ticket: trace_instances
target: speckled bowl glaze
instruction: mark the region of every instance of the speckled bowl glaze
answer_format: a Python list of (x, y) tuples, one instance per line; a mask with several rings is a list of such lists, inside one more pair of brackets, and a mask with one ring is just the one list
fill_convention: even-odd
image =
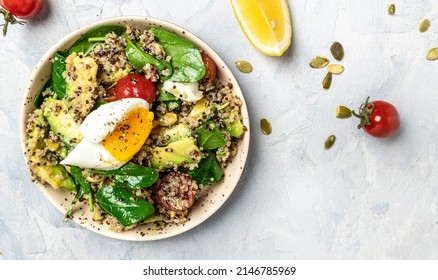
[[(25, 153), (26, 126), (27, 114), (35, 109), (33, 102), (34, 97), (41, 89), (50, 76), (52, 67), (51, 59), (56, 51), (67, 49), (83, 34), (91, 29), (101, 25), (110, 24), (122, 24), (144, 29), (156, 26), (165, 28), (192, 42), (209, 55), (217, 64), (218, 78), (223, 84), (232, 83), (234, 93), (242, 99), (243, 103), (241, 110), (244, 124), (248, 130), (240, 141), (238, 153), (224, 171), (225, 175), (221, 181), (203, 190), (199, 199), (191, 210), (187, 222), (178, 225), (173, 224), (159, 230), (147, 225), (139, 226), (129, 231), (117, 232), (110, 231), (105, 224), (98, 224), (93, 221), (87, 205), (80, 203), (75, 205), (73, 221), (87, 229), (105, 236), (117, 239), (135, 241), (148, 241), (162, 239), (174, 236), (190, 230), (203, 222), (217, 211), (231, 195), (239, 180), (245, 165), (249, 148), (249, 116), (244, 98), (237, 82), (231, 71), (217, 53), (204, 42), (188, 31), (183, 28), (168, 22), (152, 18), (138, 17), (117, 17), (103, 20), (90, 24), (66, 36), (47, 51), (36, 66), (32, 74), (23, 98), (23, 104), (21, 109), (20, 126), (22, 149)], [(63, 216), (74, 194), (63, 191), (56, 191), (50, 187), (37, 183), (40, 189), (48, 200), (60, 211), (59, 218), (62, 222)]]

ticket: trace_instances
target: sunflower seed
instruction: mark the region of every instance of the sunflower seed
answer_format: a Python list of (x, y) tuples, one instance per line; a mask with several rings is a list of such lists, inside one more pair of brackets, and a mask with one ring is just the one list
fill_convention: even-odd
[(430, 21), (427, 19), (423, 19), (419, 26), (419, 32), (424, 33), (422, 32), (426, 32), (431, 25), (430, 26)]
[(322, 82), (323, 89), (324, 89), (328, 90), (330, 87), (332, 80), (332, 73), (328, 72), (327, 72)]
[(235, 64), (238, 70), (244, 73), (248, 73), (252, 72), (253, 68), (251, 64), (247, 61), (239, 60), (241, 61), (236, 61)]
[(341, 105), (336, 108), (336, 117), (339, 118), (348, 118), (352, 116), (352, 112), (351, 111), (348, 107), (344, 106)]
[(437, 47), (430, 49), (426, 56), (427, 59), (431, 61), (436, 60), (438, 59), (438, 47)]
[(268, 135), (272, 132), (272, 128), (270, 123), (267, 119), (263, 118), (260, 121), (260, 127), (263, 134)]
[(309, 64), (311, 68), (322, 68), (328, 65), (329, 61), (326, 57), (322, 56), (317, 56), (311, 60)]
[(395, 8), (396, 10), (395, 4), (389, 4), (387, 7), (388, 16), (389, 15), (394, 15), (395, 13)]
[(344, 67), (342, 65), (338, 64), (330, 64), (327, 69), (328, 71), (329, 72), (333, 74), (337, 74), (336, 75), (340, 74), (344, 71)]
[(343, 47), (339, 42), (336, 41), (331, 45), (330, 50), (334, 58), (339, 61), (342, 60), (343, 56), (344, 56), (344, 52)]
[(327, 150), (331, 148), (335, 142), (336, 138), (335, 135), (330, 135), (326, 140), (324, 144), (325, 151), (326, 150)]

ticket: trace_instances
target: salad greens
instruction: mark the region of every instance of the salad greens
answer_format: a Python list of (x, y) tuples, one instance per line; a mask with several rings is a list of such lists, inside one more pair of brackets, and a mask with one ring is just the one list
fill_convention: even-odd
[(72, 218), (73, 208), (74, 204), (76, 204), (84, 194), (84, 190), (83, 189), (79, 184), (75, 182), (76, 188), (76, 192), (75, 196), (72, 201), (65, 214), (64, 218), (64, 222), (68, 222), (68, 220)]
[(113, 216), (124, 226), (129, 226), (143, 220), (155, 212), (155, 208), (147, 201), (133, 194), (129, 191), (125, 189), (114, 186), (106, 186), (99, 189), (96, 193), (96, 201), (100, 208), (101, 208), (106, 212)]
[(82, 172), (82, 169), (76, 166), (71, 166), (71, 174), (77, 186), (79, 186), (82, 190), (85, 197), (88, 198), (89, 206), (91, 212), (95, 211), (94, 210), (93, 196), (92, 192), (91, 187), (84, 176)]
[(173, 81), (189, 83), (197, 81), (204, 77), (206, 70), (205, 65), (202, 59), (200, 52), (195, 45), (171, 32), (160, 28), (152, 28), (151, 31), (157, 37), (158, 41), (164, 48), (166, 54), (172, 58), (173, 74), (170, 78)]
[(198, 145), (206, 150), (213, 150), (221, 147), (226, 144), (226, 142), (222, 132), (219, 129), (216, 124), (212, 121), (208, 121), (203, 125), (195, 130), (194, 133), (198, 134)]
[(200, 161), (198, 168), (189, 171), (190, 177), (196, 181), (199, 185), (204, 186), (210, 185), (219, 181), (223, 176), (223, 171), (216, 158), (215, 154), (211, 152), (208, 152), (208, 156)]
[(124, 32), (125, 28), (120, 25), (105, 25), (93, 29), (84, 34), (84, 35), (69, 48), (68, 53), (69, 55), (75, 52), (78, 53), (82, 52), (86, 56), (99, 42), (104, 41), (107, 35), (113, 32), (118, 36), (119, 36)]
[[(157, 67), (158, 72), (162, 80), (167, 80), (172, 75), (173, 69), (170, 63), (164, 60), (160, 60), (142, 50), (142, 49), (131, 41), (125, 33), (123, 35), (127, 43), (126, 50), (125, 49), (128, 59), (132, 65), (138, 69), (142, 69), (147, 64), (151, 64)], [(168, 71), (167, 75), (162, 73), (166, 73), (166, 69)]]
[(120, 187), (124, 187), (131, 190), (137, 190), (143, 188), (149, 187), (156, 182), (159, 176), (158, 171), (152, 168), (148, 167), (141, 166), (133, 163), (128, 163), (118, 169), (102, 171), (100, 170), (92, 170), (91, 172), (95, 174), (109, 175), (109, 176), (113, 175), (113, 182), (116, 186)]
[(47, 89), (52, 88), (52, 78), (49, 78), (44, 85), (42, 89), (35, 97), (33, 101), (33, 103), (36, 108), (40, 108), (45, 98), (44, 94)]
[(65, 57), (63, 56), (58, 52), (56, 53), (55, 53), (53, 65), (52, 75), (53, 89), (55, 93), (59, 99), (64, 99), (66, 96), (66, 88), (67, 84), (63, 76), (63, 72), (67, 71), (66, 70)]

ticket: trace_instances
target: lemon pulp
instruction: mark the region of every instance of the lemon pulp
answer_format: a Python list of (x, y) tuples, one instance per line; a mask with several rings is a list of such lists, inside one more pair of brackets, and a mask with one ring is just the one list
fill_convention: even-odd
[(231, 0), (232, 7), (239, 24), (250, 42), (259, 50), (266, 55), (275, 56), (280, 56), (287, 50), (291, 43), (292, 39), (292, 27), (289, 8), (288, 4), (286, 0)]

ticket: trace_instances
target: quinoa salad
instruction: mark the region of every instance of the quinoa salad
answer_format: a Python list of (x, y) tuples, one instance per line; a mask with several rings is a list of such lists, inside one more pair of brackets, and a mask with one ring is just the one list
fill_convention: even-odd
[(50, 78), (33, 100), (35, 109), (28, 114), (26, 125), (25, 156), (34, 181), (60, 192), (72, 193), (73, 199), (66, 204), (64, 222), (79, 214), (74, 209), (77, 202), (83, 202), (91, 213), (94, 222), (107, 226), (109, 230), (117, 232), (130, 230), (140, 225), (153, 223), (156, 228), (164, 228), (168, 225), (185, 223), (203, 188), (212, 188), (224, 178), (225, 169), (238, 152), (239, 144), (247, 129), (243, 122), (241, 112), (242, 100), (234, 94), (232, 83), (223, 84), (218, 80), (216, 63), (201, 49), (186, 39), (163, 28), (138, 29), (130, 26), (111, 24), (97, 27), (84, 34), (68, 49), (56, 52), (52, 60), (53, 66)]

